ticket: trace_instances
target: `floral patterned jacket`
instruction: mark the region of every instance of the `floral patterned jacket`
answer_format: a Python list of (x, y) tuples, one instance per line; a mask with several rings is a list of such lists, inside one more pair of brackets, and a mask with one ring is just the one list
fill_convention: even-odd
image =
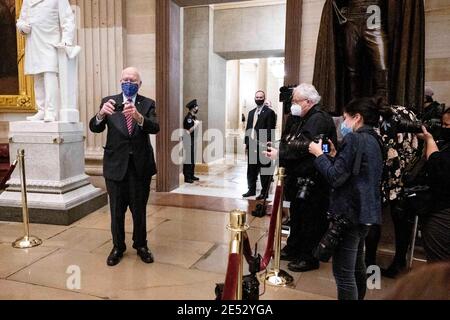
[[(386, 149), (387, 155), (385, 162), (384, 175), (382, 184), (382, 188), (384, 197), (383, 202), (392, 201), (398, 199), (403, 189), (403, 185), (402, 178), (407, 169), (415, 163), (421, 156), (418, 139), (415, 134), (409, 133), (397, 133), (394, 128), (381, 124), (379, 131), (384, 145)], [(390, 107), (395, 115), (407, 120), (417, 121), (417, 117), (414, 113), (402, 106), (395, 106)]]

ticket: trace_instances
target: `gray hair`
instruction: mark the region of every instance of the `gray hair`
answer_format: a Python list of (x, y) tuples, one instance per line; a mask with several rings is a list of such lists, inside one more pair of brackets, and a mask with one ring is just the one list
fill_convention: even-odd
[(318, 92), (314, 86), (310, 84), (303, 83), (296, 87), (294, 90), (299, 92), (300, 95), (314, 104), (318, 104), (322, 99)]

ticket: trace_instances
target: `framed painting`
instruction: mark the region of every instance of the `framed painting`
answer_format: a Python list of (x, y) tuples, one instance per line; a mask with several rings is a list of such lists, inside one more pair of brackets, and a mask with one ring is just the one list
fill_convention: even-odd
[(0, 81), (0, 112), (4, 113), (17, 112), (35, 112), (35, 103), (32, 77), (24, 75), (25, 37), (18, 33), (16, 27), (16, 22), (20, 14), (20, 10), (23, 0), (0, 0)]

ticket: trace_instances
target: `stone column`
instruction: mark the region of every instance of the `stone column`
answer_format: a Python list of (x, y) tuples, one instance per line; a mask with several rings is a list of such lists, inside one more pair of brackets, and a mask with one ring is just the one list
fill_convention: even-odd
[(290, 85), (299, 84), (300, 80), (301, 47), (302, 31), (302, 24), (303, 0), (287, 0), (286, 9), (286, 29), (285, 52), (285, 72), (286, 70), (285, 84)]
[[(78, 43), (83, 49), (79, 56), (79, 66), (78, 70), (79, 84), (79, 95), (78, 100), (80, 108), (80, 116), (83, 123), (88, 124), (90, 119), (97, 113), (103, 97), (121, 92), (119, 83), (121, 72), (126, 64), (125, 57), (126, 47), (125, 0), (72, 0), (71, 4), (76, 6), (78, 33)], [(86, 144), (85, 142), (86, 173), (93, 175), (102, 175), (103, 146), (106, 138), (106, 134), (92, 134), (85, 125)]]
[[(225, 138), (226, 98), (226, 60), (214, 52), (214, 10), (209, 6), (186, 8), (184, 11), (184, 66), (183, 70), (184, 80), (184, 93), (183, 91), (184, 103), (193, 99), (197, 99), (200, 106), (200, 110), (198, 116), (202, 123), (202, 135), (208, 131), (212, 134), (211, 128), (217, 132), (221, 132), (223, 138)], [(207, 162), (217, 160), (216, 158), (208, 159), (202, 159), (200, 150), (198, 150), (197, 157), (197, 162)], [(209, 166), (201, 164), (195, 168), (202, 172), (207, 172)], [(215, 154), (223, 154), (225, 147), (225, 139), (218, 141), (223, 146), (222, 150), (216, 150)], [(203, 152), (211, 144), (207, 141), (203, 141)], [(211, 135), (206, 135), (205, 139), (211, 139)], [(204, 138), (199, 135), (198, 139)], [(219, 143), (214, 146), (220, 146)]]
[(173, 0), (156, 0), (156, 75), (156, 102), (158, 106), (158, 110), (161, 130), (157, 137), (157, 164), (158, 170), (157, 187), (157, 191), (162, 192), (172, 191), (179, 186), (179, 166), (171, 160), (171, 152), (178, 142), (171, 140), (173, 131), (180, 128), (180, 73), (180, 49), (180, 30), (181, 26), (180, 17), (180, 8)]

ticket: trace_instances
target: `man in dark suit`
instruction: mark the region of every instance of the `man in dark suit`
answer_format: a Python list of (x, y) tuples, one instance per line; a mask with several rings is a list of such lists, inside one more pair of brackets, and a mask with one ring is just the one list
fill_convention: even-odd
[(262, 189), (261, 193), (257, 198), (258, 201), (268, 197), (269, 187), (272, 176), (267, 173), (269, 172), (263, 172), (262, 168), (266, 169), (271, 167), (271, 160), (264, 156), (262, 153), (265, 149), (266, 144), (272, 141), (272, 135), (276, 125), (276, 113), (265, 104), (265, 93), (260, 90), (256, 92), (255, 98), (256, 108), (250, 111), (248, 117), (245, 136), (245, 144), (248, 161), (247, 177), (248, 187), (248, 192), (242, 196), (245, 198), (257, 195), (256, 194), (256, 184), (258, 175), (260, 173)]
[(156, 116), (154, 100), (138, 95), (142, 82), (138, 70), (134, 68), (127, 68), (122, 73), (121, 85), (123, 93), (117, 95), (104, 98), (99, 112), (91, 120), (89, 126), (91, 131), (95, 133), (102, 133), (108, 126), (107, 140), (104, 149), (103, 172), (110, 201), (111, 217), (111, 228), (114, 246), (107, 260), (107, 266), (113, 266), (119, 263), (126, 249), (124, 224), (127, 207), (129, 207), (133, 218), (133, 247), (144, 263), (151, 263), (155, 260), (147, 245), (146, 216), (146, 207), (149, 196), (151, 179), (156, 173), (156, 167), (153, 150), (150, 141), (149, 134), (157, 134), (160, 129)]

